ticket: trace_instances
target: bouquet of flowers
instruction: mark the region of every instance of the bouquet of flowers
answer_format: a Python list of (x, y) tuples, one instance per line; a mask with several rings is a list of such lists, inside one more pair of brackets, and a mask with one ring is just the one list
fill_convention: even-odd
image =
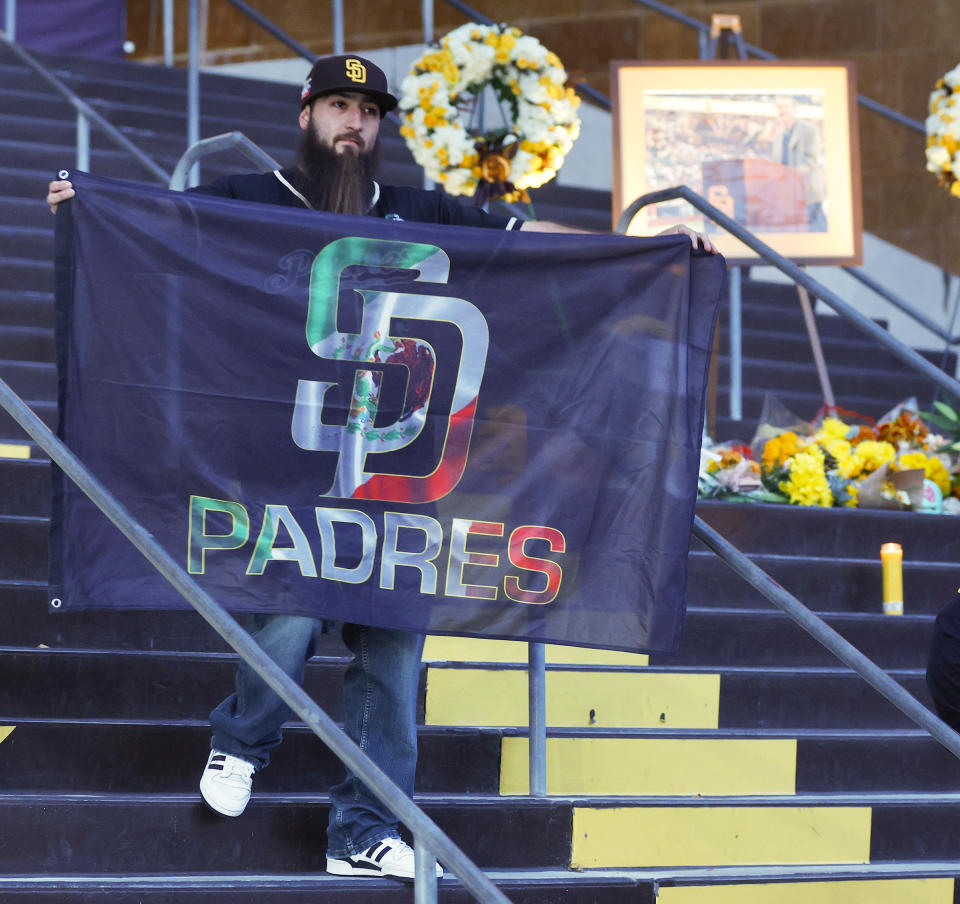
[(751, 448), (736, 444), (707, 448), (700, 476), (700, 498), (777, 502), (797, 505), (940, 510), (940, 500), (945, 500), (943, 511), (960, 515), (960, 480), (955, 452), (946, 437), (932, 433), (917, 411), (915, 402), (909, 399), (884, 416), (877, 424), (850, 423), (838, 417), (827, 416), (809, 425), (807, 431), (765, 429), (758, 432), (767, 436), (755, 460)]
[[(506, 25), (484, 25), (468, 23), (448, 33), (437, 45), (427, 48), (402, 83), (399, 110), (402, 122), (400, 131), (417, 162), (425, 169), (427, 175), (452, 195), (475, 195), (479, 203), (498, 196), (508, 200), (528, 200), (526, 189), (539, 187), (554, 177), (579, 134), (580, 121), (576, 111), (580, 101), (572, 89), (565, 86), (567, 76), (560, 59), (534, 38)], [(482, 99), (489, 86), (499, 106), (502, 126), (483, 132), (480, 124)]]

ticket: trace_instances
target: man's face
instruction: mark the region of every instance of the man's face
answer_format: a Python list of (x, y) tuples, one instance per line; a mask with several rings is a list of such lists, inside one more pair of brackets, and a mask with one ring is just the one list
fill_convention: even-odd
[(776, 103), (779, 122), (788, 128), (797, 120), (797, 106), (795, 101), (791, 98), (777, 98)]
[(358, 154), (370, 150), (376, 142), (381, 121), (379, 106), (365, 94), (357, 92), (344, 92), (321, 96), (300, 112), (299, 125), (304, 130), (312, 128), (318, 140), (337, 154), (350, 153)]

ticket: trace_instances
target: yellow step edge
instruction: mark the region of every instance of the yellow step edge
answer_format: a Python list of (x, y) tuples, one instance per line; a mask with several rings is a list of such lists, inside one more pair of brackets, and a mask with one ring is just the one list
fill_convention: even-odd
[[(528, 647), (527, 642), (450, 636), (430, 635), (426, 640), (423, 657), (424, 661), (517, 663), (526, 663), (528, 659)], [(649, 664), (649, 656), (644, 654), (551, 644), (545, 644), (545, 656), (548, 664), (571, 665), (622, 665), (645, 666)]]
[[(796, 739), (642, 738), (547, 738), (547, 792), (553, 794), (638, 795), (725, 795), (760, 794), (793, 795), (796, 789)], [(528, 794), (528, 742), (526, 738), (504, 738), (502, 742), (500, 792), (504, 795)]]
[[(720, 678), (719, 674), (689, 674), (634, 672), (549, 671), (546, 676), (546, 724), (555, 727), (643, 727), (716, 729), (718, 725)], [(426, 723), (431, 725), (524, 726), (529, 721), (527, 672), (522, 670), (427, 668)]]
[(658, 904), (954, 904), (954, 878), (911, 878), (906, 879), (814, 881), (809, 882), (718, 885), (712, 886), (664, 886), (659, 889)]
[(871, 819), (870, 807), (660, 807), (574, 808), (571, 864), (572, 868), (801, 864), (851, 864), (869, 862)]
[(16, 726), (0, 726), (0, 744), (14, 731), (15, 727)]
[(0, 443), (0, 458), (29, 460), (31, 456), (31, 449), (30, 445), (20, 444)]

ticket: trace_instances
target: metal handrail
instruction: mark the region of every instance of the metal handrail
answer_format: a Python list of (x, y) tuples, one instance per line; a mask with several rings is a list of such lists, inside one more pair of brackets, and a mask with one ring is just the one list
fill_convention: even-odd
[[(633, 2), (699, 31), (702, 41), (708, 36), (712, 26), (682, 13), (656, 0), (633, 0)], [(924, 124), (868, 97), (858, 94), (857, 99), (860, 104), (877, 113), (917, 131), (925, 134), (925, 128)], [(782, 59), (777, 55), (751, 44), (744, 42), (743, 46), (747, 53), (759, 59), (772, 60)]]
[[(609, 111), (612, 107), (609, 99), (583, 79), (574, 84), (574, 88), (576, 92), (588, 98), (601, 107)], [(471, 7), (462, 0), (442, 0), (447, 4), (465, 15), (469, 19), (480, 24), (491, 25), (497, 24), (493, 20)], [(427, 19), (427, 8), (431, 7), (430, 18), (432, 22), (432, 8), (433, 0), (424, 0), (424, 21)]]
[(825, 286), (811, 277), (808, 273), (765, 243), (685, 185), (644, 194), (634, 200), (621, 214), (615, 231), (625, 233), (631, 221), (644, 206), (669, 200), (683, 199), (746, 245), (793, 281), (824, 302), (850, 323), (871, 337), (911, 368), (927, 377), (955, 398), (960, 399), (960, 382), (949, 376), (854, 308)]
[[(656, 0), (632, 0), (635, 2), (700, 32), (701, 56), (704, 56), (705, 43), (711, 29), (710, 25), (676, 10)], [(925, 134), (924, 124), (864, 95), (857, 95), (858, 103), (892, 120)], [(584, 81), (578, 83), (575, 87), (578, 93), (585, 95), (607, 110), (611, 109), (610, 99)], [(462, 12), (474, 21), (490, 25), (495, 24), (492, 19), (475, 10), (460, 0), (443, 0), (449, 5)], [(744, 42), (744, 49), (751, 55), (759, 59), (774, 60), (781, 59), (777, 55), (751, 44)]]
[(695, 516), (692, 534), (712, 551), (738, 575), (770, 601), (887, 699), (917, 725), (924, 730), (956, 757), (960, 758), (960, 735), (929, 710), (878, 666), (744, 555), (699, 517)]
[(960, 342), (960, 333), (954, 334), (945, 329), (904, 299), (883, 286), (863, 270), (855, 267), (843, 267), (842, 269), (891, 304), (909, 316), (925, 328), (947, 343), (948, 346)]
[(233, 131), (201, 140), (187, 149), (178, 162), (169, 181), (169, 189), (181, 191), (185, 188), (189, 173), (195, 163), (204, 156), (222, 151), (235, 149), (240, 151), (252, 162), (260, 166), (265, 171), (271, 171), (280, 168), (280, 163), (264, 151), (241, 132)]
[[(422, 864), (431, 867), (438, 856), (466, 888), (485, 904), (510, 904), (509, 900), (418, 806), (352, 741), (294, 680), (284, 673), (251, 637), (175, 560), (18, 396), (4, 380), (0, 378), (0, 404), (63, 471), (191, 605), (349, 769), (353, 771), (373, 792), (412, 832), (417, 842), (417, 873)], [(436, 884), (434, 880), (432, 901), (436, 901)]]
[(163, 183), (169, 183), (170, 174), (127, 138), (119, 130), (85, 102), (30, 54), (9, 37), (6, 31), (0, 30), (0, 40), (24, 63), (32, 69), (74, 107), (78, 116), (78, 169), (89, 170), (89, 126), (91, 122), (104, 132), (108, 138), (135, 158), (156, 178)]
[[(281, 29), (265, 16), (242, 0), (226, 0), (233, 6), (269, 33), (275, 38), (300, 56), (312, 62), (317, 56)], [(335, 26), (334, 53), (338, 54), (342, 53), (343, 41), (342, 24), (339, 30), (339, 42), (336, 37), (338, 30)], [(338, 45), (342, 49), (337, 49)]]
[[(739, 575), (919, 726), (955, 756), (960, 758), (960, 736), (855, 647), (701, 519), (695, 515), (692, 534)], [(907, 364), (928, 376), (960, 399), (960, 384), (936, 368), (911, 349), (890, 336), (873, 322), (856, 311), (790, 261), (761, 241), (685, 185), (640, 196), (622, 213), (615, 231), (624, 234), (637, 212), (648, 204), (680, 198), (684, 199), (810, 292), (824, 301), (860, 329), (875, 338)]]

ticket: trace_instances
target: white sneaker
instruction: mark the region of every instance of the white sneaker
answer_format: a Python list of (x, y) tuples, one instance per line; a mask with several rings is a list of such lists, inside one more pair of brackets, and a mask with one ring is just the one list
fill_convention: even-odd
[[(415, 876), (415, 857), (414, 850), (397, 837), (385, 839), (375, 843), (361, 854), (344, 858), (335, 858), (327, 857), (326, 868), (328, 873), (344, 876), (384, 876), (412, 880)], [(443, 875), (443, 869), (437, 863), (436, 876), (439, 880)]]
[(254, 765), (247, 760), (213, 749), (210, 753), (206, 766), (202, 775), (199, 788), (204, 801), (211, 809), (223, 815), (233, 817), (239, 816), (244, 810), (250, 798)]

